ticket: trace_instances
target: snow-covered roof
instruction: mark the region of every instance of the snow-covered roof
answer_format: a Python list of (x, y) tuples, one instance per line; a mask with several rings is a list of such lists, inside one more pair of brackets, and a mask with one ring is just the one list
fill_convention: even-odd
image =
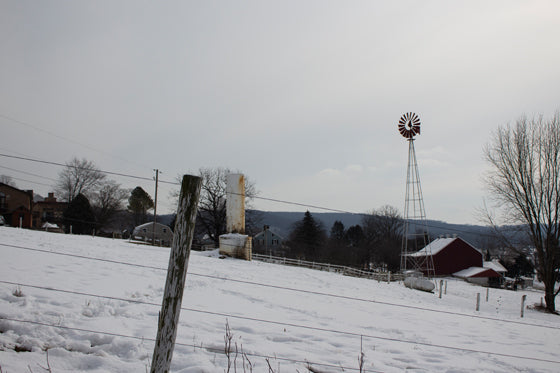
[[(137, 229), (141, 229), (151, 227), (153, 227), (154, 223), (155, 222), (149, 222), (142, 224), (135, 227), (135, 231)], [(161, 226), (169, 228), (168, 226), (160, 223), (156, 222), (156, 226)]]
[(431, 253), (432, 256), (436, 254), (447, 246), (452, 242), (458, 238), (438, 238), (430, 243), (422, 249), (414, 253), (407, 255), (412, 257), (423, 256), (427, 255), (427, 253)]
[[(270, 229), (267, 231), (271, 233), (271, 237), (275, 236), (283, 240), (283, 237), (274, 232), (274, 231)], [(264, 231), (262, 231), (254, 235), (254, 238), (258, 238), (264, 235)]]
[[(472, 267), (465, 269), (455, 273), (453, 273), (453, 276), (461, 278), (482, 277), (497, 277), (499, 274), (494, 270), (490, 268), (476, 267)], [(486, 276), (481, 276), (484, 272), (488, 272)]]
[(507, 269), (497, 260), (494, 260), (490, 261), (484, 261), (483, 263), (483, 267), (485, 268), (492, 269), (497, 272), (499, 273), (503, 273), (507, 272)]
[(42, 228), (59, 228), (57, 224), (46, 222), (42, 225)]

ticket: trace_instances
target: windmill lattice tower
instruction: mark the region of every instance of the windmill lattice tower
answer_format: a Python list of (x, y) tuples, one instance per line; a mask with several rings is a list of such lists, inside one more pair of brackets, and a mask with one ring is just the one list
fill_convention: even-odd
[(434, 268), (433, 259), (429, 244), (429, 234), (424, 205), (423, 197), (414, 145), (414, 137), (420, 134), (420, 121), (418, 116), (413, 113), (406, 113), (399, 119), (398, 129), (402, 136), (406, 138), (409, 144), (404, 217), (403, 236), (401, 254), (401, 263), (400, 268), (403, 273), (409, 270), (417, 271), (421, 272), (429, 278), (434, 277)]

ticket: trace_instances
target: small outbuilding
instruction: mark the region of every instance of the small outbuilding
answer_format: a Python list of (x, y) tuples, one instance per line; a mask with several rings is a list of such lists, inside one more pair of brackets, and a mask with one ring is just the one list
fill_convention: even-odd
[(500, 274), (493, 269), (489, 268), (479, 267), (471, 267), (460, 271), (453, 274), (453, 276), (463, 279), (468, 282), (474, 283), (480, 285), (486, 286), (490, 285), (494, 285), (498, 286), (499, 282), (502, 277)]
[[(138, 226), (134, 228), (131, 239), (141, 241), (152, 243), (153, 240), (155, 240), (154, 244), (162, 246), (171, 246), (172, 241), (173, 237), (173, 232), (170, 227), (166, 225), (152, 222), (148, 222)], [(155, 228), (155, 235), (154, 232), (154, 226)]]
[[(474, 247), (459, 237), (440, 237), (429, 244), (424, 248), (415, 253), (408, 254), (409, 260), (411, 261), (416, 259), (419, 262), (426, 262), (428, 261), (418, 257), (426, 257), (431, 254), (433, 260), (435, 276), (448, 276), (471, 267), (483, 267), (483, 254)], [(427, 274), (427, 270), (423, 269), (424, 274)]]

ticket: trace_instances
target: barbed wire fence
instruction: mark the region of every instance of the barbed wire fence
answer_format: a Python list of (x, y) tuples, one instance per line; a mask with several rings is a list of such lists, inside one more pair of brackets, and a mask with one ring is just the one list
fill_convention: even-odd
[[(278, 320), (250, 317), (200, 308), (181, 307), (183, 311), (202, 314), (207, 316), (242, 320), (246, 322), (277, 325), (284, 327), (298, 328), (318, 332), (322, 332), (358, 338), (369, 339), (442, 349), (465, 353), (483, 354), (489, 356), (518, 359), (528, 361), (560, 364), (560, 360), (543, 359), (517, 354), (510, 354), (485, 350), (470, 349), (442, 344), (436, 344), (401, 338), (394, 338), (363, 332), (351, 332), (329, 328), (314, 327), (310, 325), (285, 322)], [(229, 278), (228, 277), (189, 272), (189, 276), (195, 276), (217, 281), (225, 281), (250, 286), (255, 286), (291, 292), (295, 292), (323, 297), (332, 297), (342, 299), (348, 302), (357, 302), (412, 309), (423, 312), (449, 314), (454, 316), (507, 324), (516, 324), (524, 327), (560, 330), (560, 328), (548, 325), (542, 325), (526, 322), (488, 317), (408, 305), (347, 296), (310, 290)], [(6, 279), (0, 279), (0, 284), (24, 289), (31, 288), (50, 293), (63, 293), (78, 297), (94, 298), (139, 304), (154, 307), (160, 307), (159, 303), (136, 299), (118, 297), (54, 287), (45, 285), (10, 281)], [(0, 243), (0, 246), (9, 249), (52, 255), (64, 256), (86, 261), (91, 261), (166, 272), (166, 268), (105, 258), (95, 257), (60, 251), (54, 251), (54, 248), (44, 249), (33, 247)], [(31, 324), (39, 326), (93, 333), (122, 338), (140, 339), (140, 337), (116, 333), (104, 330), (94, 330), (57, 325), (52, 323), (34, 321), (21, 317), (1, 317), (6, 321)], [(252, 357), (302, 364), (309, 364), (320, 367), (342, 369), (346, 371), (359, 371), (356, 367), (326, 364), (312, 361), (295, 359), (289, 357), (252, 352), (247, 354)], [(203, 348), (209, 351), (214, 349), (216, 353), (223, 353), (223, 350), (208, 346), (179, 342), (178, 346), (197, 348)], [(153, 339), (141, 337), (142, 340), (153, 342)], [(376, 370), (368, 369), (371, 373)]]
[[(333, 329), (315, 327), (303, 324), (288, 323), (277, 320), (270, 320), (216, 312), (207, 309), (181, 308), (185, 311), (199, 313), (211, 316), (243, 320), (247, 322), (264, 323), (344, 335), (354, 337), (367, 338), (407, 344), (420, 345), (431, 348), (452, 350), (460, 352), (482, 354), (492, 356), (559, 364), (560, 360), (542, 359), (533, 357), (482, 350), (461, 348), (442, 344), (434, 344), (398, 338), (392, 338), (364, 333), (354, 333)], [(341, 298), (349, 302), (365, 302), (394, 307), (404, 307), (424, 312), (443, 313), (461, 317), (479, 319), (491, 322), (514, 324), (535, 328), (560, 329), (549, 325), (541, 325), (519, 321), (487, 317), (413, 306), (358, 298), (288, 287), (272, 284), (262, 284), (255, 282), (233, 279), (225, 277), (208, 275), (189, 271), (189, 276), (197, 276), (219, 281), (225, 281), (237, 283), (247, 286), (257, 286), (286, 291), (317, 295), (317, 296)], [(28, 283), (17, 283), (4, 278), (0, 277), (0, 283), (9, 286), (19, 286), (31, 288), (50, 293), (55, 292), (70, 294), (74, 296), (85, 296), (95, 298), (121, 301), (159, 307), (162, 304), (125, 298), (112, 297), (107, 295), (73, 291), (69, 289), (56, 288)], [(53, 255), (67, 256), (82, 260), (101, 262), (163, 271), (167, 268), (120, 261), (107, 258), (97, 258), (89, 256), (44, 249), (0, 243), (1, 247)], [(19, 318), (0, 317), (0, 319), (16, 323), (26, 323), (38, 326), (73, 330), (79, 332), (93, 333), (122, 338), (140, 339), (138, 337), (99, 330), (91, 330), (57, 325)], [(274, 359), (293, 363), (310, 364), (327, 368), (342, 369), (346, 371), (362, 371), (354, 367), (326, 364), (319, 362), (304, 361), (283, 356), (252, 353), (248, 356), (266, 359)], [(257, 199), (332, 212), (345, 213), (363, 216), (368, 214), (348, 211), (266, 197), (252, 196)], [(63, 167), (65, 164), (30, 158), (4, 154), (0, 156)], [(152, 179), (128, 174), (106, 171), (102, 171), (106, 174), (146, 181), (152, 181)], [(177, 345), (195, 348), (203, 348), (198, 345), (178, 342)], [(172, 185), (179, 185), (179, 182), (159, 181)], [(152, 342), (156, 339), (141, 337), (144, 340)], [(223, 353), (223, 349), (216, 349), (218, 353)], [(205, 346), (206, 351), (213, 348)], [(31, 173), (27, 173), (32, 176), (40, 176)], [(465, 230), (456, 229), (457, 233)], [(368, 369), (371, 373), (376, 371)]]

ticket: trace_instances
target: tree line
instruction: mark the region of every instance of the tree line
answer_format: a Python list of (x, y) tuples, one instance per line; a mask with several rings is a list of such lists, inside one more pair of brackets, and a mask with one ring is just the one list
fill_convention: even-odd
[(286, 243), (288, 247), (287, 256), (304, 260), (329, 263), (367, 269), (382, 267), (392, 271), (398, 270), (400, 263), (400, 253), (402, 242), (402, 235), (403, 219), (396, 208), (389, 206), (384, 206), (379, 209), (363, 215), (361, 224), (345, 227), (341, 221), (335, 221), (328, 232), (320, 221), (316, 220), (308, 210), (301, 220), (295, 223)]

